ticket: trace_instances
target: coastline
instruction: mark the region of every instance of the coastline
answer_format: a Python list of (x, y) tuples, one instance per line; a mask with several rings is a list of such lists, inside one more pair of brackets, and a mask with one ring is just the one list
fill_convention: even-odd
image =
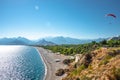
[(38, 49), (39, 48), (35, 48), (38, 52), (40, 56), (45, 67), (45, 74), (43, 80), (46, 80), (47, 70), (47, 66), (44, 58), (40, 53)]
[[(45, 75), (44, 80), (60, 80), (67, 75), (65, 74), (62, 76), (56, 76), (55, 74), (58, 69), (62, 68), (63, 69), (67, 68), (67, 65), (65, 65), (62, 63), (64, 59), (68, 58), (69, 57), (59, 54), (61, 55), (58, 55), (54, 53), (51, 52), (51, 51), (44, 49), (40, 47), (36, 47), (36, 48), (39, 52), (40, 56), (41, 56), (45, 66)], [(55, 62), (55, 59), (60, 59), (60, 62)]]

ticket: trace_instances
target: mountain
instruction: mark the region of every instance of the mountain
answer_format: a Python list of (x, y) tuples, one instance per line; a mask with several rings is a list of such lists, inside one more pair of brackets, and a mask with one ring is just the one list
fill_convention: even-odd
[(56, 45), (54, 43), (43, 40), (35, 41), (30, 40), (23, 37), (19, 37), (15, 38), (1, 38), (0, 41), (0, 45)]
[(30, 40), (26, 38), (22, 37), (19, 37), (15, 38), (17, 37), (9, 38), (0, 38), (0, 45), (54, 45), (59, 44), (57, 45), (66, 44), (81, 44), (88, 43), (94, 41), (98, 42), (103, 40), (108, 38), (104, 38), (92, 39), (79, 39), (67, 37), (57, 36), (59, 37), (49, 37), (37, 40), (37, 41)]
[[(53, 37), (45, 38), (46, 41), (50, 41), (57, 44), (79, 44), (83, 43), (81, 40), (73, 38), (65, 37), (60, 36), (58, 37)], [(85, 41), (84, 40), (84, 42), (85, 42)]]
[(112, 37), (107, 40), (120, 40), (120, 36), (115, 36), (117, 37)]
[(47, 41), (44, 39), (38, 41), (34, 44), (37, 45), (44, 45), (42, 46), (51, 45), (57, 45), (55, 43), (48, 41)]
[(19, 38), (1, 38), (0, 41), (0, 45), (27, 45), (31, 43), (31, 41), (27, 39), (22, 37), (17, 37)]
[(104, 40), (104, 38), (92, 39), (79, 39), (67, 37), (58, 36), (60, 37), (53, 37), (43, 38), (47, 41), (48, 41), (52, 42), (56, 44), (60, 44), (58, 45), (63, 44), (81, 44), (88, 43), (94, 41), (98, 42)]

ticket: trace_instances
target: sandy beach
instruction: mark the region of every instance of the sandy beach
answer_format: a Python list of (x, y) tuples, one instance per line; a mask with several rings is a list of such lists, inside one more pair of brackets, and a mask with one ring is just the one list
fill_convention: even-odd
[[(56, 76), (55, 74), (57, 70), (61, 68), (64, 69), (68, 66), (66, 65), (65, 65), (62, 63), (64, 59), (68, 58), (69, 57), (59, 54), (57, 54), (53, 53), (49, 50), (44, 49), (40, 47), (37, 47), (37, 48), (45, 63), (47, 68), (47, 73), (45, 79), (46, 80), (60, 80), (67, 75), (65, 74), (62, 76)], [(59, 59), (60, 59), (60, 62), (57, 62), (54, 60)]]

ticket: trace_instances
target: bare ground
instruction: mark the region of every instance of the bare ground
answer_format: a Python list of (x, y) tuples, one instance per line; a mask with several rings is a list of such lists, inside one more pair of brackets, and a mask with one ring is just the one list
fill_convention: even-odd
[[(37, 48), (45, 63), (47, 68), (47, 73), (45, 79), (46, 80), (63, 80), (61, 79), (67, 75), (65, 74), (62, 76), (56, 76), (55, 74), (58, 69), (62, 68), (63, 69), (67, 68), (67, 65), (65, 65), (62, 63), (64, 59), (68, 58), (68, 56), (66, 56), (59, 54), (52, 53), (50, 50), (47, 50), (40, 47), (37, 47)], [(57, 62), (54, 60), (59, 59), (60, 59), (60, 62)]]

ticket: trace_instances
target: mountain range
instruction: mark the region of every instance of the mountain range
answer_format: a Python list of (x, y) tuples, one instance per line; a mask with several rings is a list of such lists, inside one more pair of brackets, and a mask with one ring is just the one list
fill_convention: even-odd
[(107, 40), (120, 40), (120, 36), (114, 36), (116, 37), (112, 37)]
[(88, 43), (94, 41), (98, 42), (104, 40), (105, 38), (91, 39), (79, 39), (67, 37), (59, 36), (57, 37), (53, 37), (43, 38), (47, 41), (49, 41), (59, 45), (64, 44), (81, 44)]
[(81, 44), (88, 43), (94, 41), (98, 42), (103, 40), (106, 39), (106, 40), (111, 39), (120, 39), (120, 36), (116, 37), (109, 38), (105, 38), (91, 39), (79, 39), (67, 37), (59, 36), (57, 37), (50, 37), (44, 38), (37, 40), (30, 40), (26, 38), (22, 37), (18, 37), (8, 38), (0, 38), (0, 45), (54, 45), (69, 44)]

